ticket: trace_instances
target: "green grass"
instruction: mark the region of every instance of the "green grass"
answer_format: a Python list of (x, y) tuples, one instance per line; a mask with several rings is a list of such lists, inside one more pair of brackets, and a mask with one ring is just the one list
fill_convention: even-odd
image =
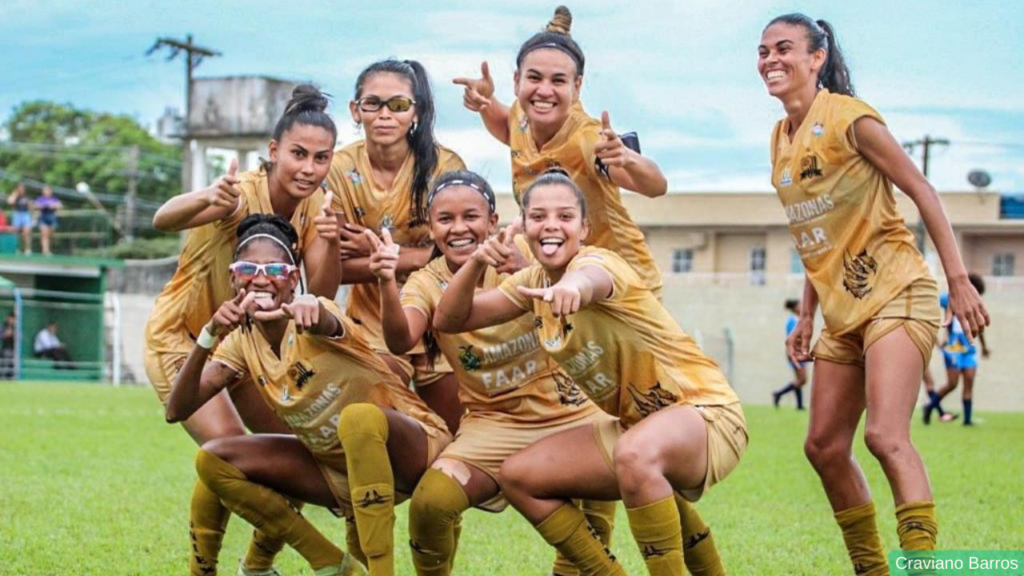
[[(178, 426), (165, 425), (157, 398), (148, 389), (88, 385), (4, 384), (0, 389), (0, 573), (22, 575), (176, 575), (186, 574), (188, 502), (194, 477), (194, 444)], [(850, 574), (844, 548), (820, 485), (801, 453), (807, 415), (789, 409), (747, 408), (752, 444), (739, 468), (699, 504), (714, 532), (731, 575)], [(1020, 457), (1024, 434), (1024, 414), (981, 414), (984, 424), (969, 430), (955, 424), (934, 424), (927, 430), (915, 421), (915, 440), (928, 465), (939, 505), (940, 545), (946, 549), (1021, 549), (1024, 544), (1024, 460)], [(496, 515), (473, 511), (465, 518), (456, 574), (496, 576), (513, 575), (543, 576), (553, 554), (516, 511)], [(876, 494), (880, 528), (888, 550), (896, 546), (893, 505), (881, 471), (859, 442), (857, 452)], [(242, 519), (232, 519), (222, 555), (222, 574), (233, 574), (237, 558), (243, 554), (250, 531)], [(614, 549), (631, 575), (645, 574), (621, 508)], [(322, 510), (309, 508), (307, 515), (343, 547), (343, 524)], [(279, 557), (278, 566), (288, 575), (311, 574), (298, 555), (288, 549)], [(406, 546), (398, 547), (397, 574), (413, 574)], [(405, 506), (400, 508), (396, 542), (405, 542)]]

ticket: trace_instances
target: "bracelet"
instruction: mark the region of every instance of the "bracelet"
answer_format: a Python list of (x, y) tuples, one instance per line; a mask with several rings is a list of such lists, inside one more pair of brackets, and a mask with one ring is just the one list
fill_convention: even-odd
[(218, 338), (209, 333), (206, 326), (204, 326), (196, 340), (197, 345), (207, 350), (211, 349), (216, 345)]

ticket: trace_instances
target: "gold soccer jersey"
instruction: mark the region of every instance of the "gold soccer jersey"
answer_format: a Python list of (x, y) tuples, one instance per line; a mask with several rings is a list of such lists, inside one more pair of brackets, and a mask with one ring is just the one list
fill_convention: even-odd
[[(596, 407), (591, 403), (573, 381), (550, 357), (541, 346), (533, 315), (527, 314), (505, 324), (461, 334), (437, 334), (439, 346), (457, 374), (460, 385), (460, 398), (470, 415), (522, 427), (551, 426), (579, 419), (596, 411)], [(402, 306), (416, 309), (425, 316), (429, 324), (449, 282), (453, 276), (443, 256), (410, 276), (402, 291)], [(497, 287), (507, 275), (501, 275), (488, 266), (483, 287), (477, 287), (477, 292)]]
[(865, 103), (849, 96), (832, 94), (823, 88), (818, 93), (805, 119), (790, 141), (788, 120), (783, 119), (775, 126), (772, 138), (773, 184), (785, 208), (793, 241), (819, 298), (826, 325), (831, 333), (841, 335), (862, 325), (913, 281), (930, 274), (915, 245), (913, 236), (897, 211), (891, 182), (858, 151), (852, 126), (857, 119), (867, 116), (883, 123), (879, 114)]
[[(406, 247), (424, 247), (432, 245), (426, 221), (420, 221), (414, 212), (412, 201), (412, 189), (414, 166), (412, 152), (408, 155), (390, 189), (379, 188), (374, 182), (365, 140), (360, 140), (335, 152), (327, 181), (334, 192), (333, 207), (343, 213), (348, 221), (368, 228), (379, 234), (383, 228), (388, 228), (396, 244)], [(352, 285), (345, 311), (357, 322), (371, 346), (379, 352), (387, 353), (382, 331), (379, 288), (376, 282)], [(459, 156), (447, 148), (437, 146), (438, 162), (431, 180), (446, 172), (465, 169), (465, 165)], [(419, 346), (411, 353), (421, 353), (423, 346)]]
[(584, 247), (568, 266), (571, 271), (587, 266), (597, 266), (607, 271), (613, 279), (613, 294), (607, 299), (594, 302), (566, 318), (554, 317), (549, 304), (523, 296), (516, 290), (518, 286), (537, 288), (550, 284), (545, 272), (538, 264), (522, 270), (504, 281), (498, 288), (516, 304), (541, 319), (540, 336), (542, 345), (569, 374), (592, 400), (607, 413), (619, 417), (623, 426), (627, 428), (656, 411), (672, 405), (723, 405), (738, 402), (738, 398), (715, 362), (706, 356), (691, 338), (687, 336), (625, 260), (611, 251), (595, 247)]
[(366, 402), (393, 409), (417, 420), (430, 437), (447, 436), (447, 430), (443, 421), (426, 407), (418, 397), (404, 386), (353, 328), (352, 321), (343, 315), (333, 301), (319, 297), (322, 305), (342, 323), (344, 334), (336, 339), (314, 335), (309, 332), (297, 333), (294, 321), (290, 322), (277, 355), (256, 325), (243, 325), (231, 333), (217, 348), (213, 360), (224, 363), (243, 376), (247, 376), (278, 415), (321, 462), (338, 471), (346, 470), (344, 453), (337, 433), (337, 426), (342, 408), (353, 403)]
[(551, 167), (559, 167), (565, 170), (584, 193), (588, 206), (587, 214), (590, 225), (590, 234), (586, 240), (586, 244), (607, 249), (619, 254), (636, 270), (645, 287), (657, 291), (662, 285), (661, 276), (642, 233), (622, 203), (620, 189), (596, 167), (594, 149), (600, 138), (601, 122), (588, 116), (579, 103), (574, 104), (566, 121), (553, 138), (538, 150), (530, 131), (529, 120), (516, 101), (511, 108), (509, 116), (510, 143), (512, 162), (513, 192), (521, 205), (521, 194), (533, 180)]

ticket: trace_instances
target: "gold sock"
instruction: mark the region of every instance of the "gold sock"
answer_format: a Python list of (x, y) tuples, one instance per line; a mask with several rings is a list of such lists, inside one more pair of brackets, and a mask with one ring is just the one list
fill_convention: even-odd
[(587, 522), (583, 512), (572, 503), (566, 503), (535, 527), (546, 541), (556, 548), (578, 568), (581, 574), (588, 576), (626, 576), (626, 573), (607, 548), (603, 545)]
[(682, 531), (684, 562), (688, 571), (695, 576), (726, 576), (725, 570), (710, 529), (692, 503), (675, 493), (674, 499), (680, 515)]
[(935, 505), (933, 501), (904, 503), (896, 508), (897, 528), (901, 550), (935, 550), (938, 528), (935, 513)]
[[(247, 553), (242, 564), (248, 569), (254, 571), (268, 571), (272, 569), (275, 557), (285, 547), (285, 542), (278, 538), (274, 538), (256, 529), (253, 533)], [(301, 513), (303, 503), (289, 498), (290, 505), (297, 511)]]
[(393, 536), (395, 519), (394, 510), (394, 480), (387, 449), (388, 429), (387, 418), (381, 409), (373, 404), (360, 403), (350, 405), (343, 409), (337, 431), (345, 453), (353, 509), (357, 524), (361, 548), (368, 561), (367, 566), (372, 576), (394, 576), (394, 553)]
[(455, 560), (457, 555), (458, 545), (462, 530), (462, 516), (460, 515), (453, 524), (453, 536), (454, 544), (449, 565), (450, 565), (449, 570), (454, 572)]
[(207, 487), (201, 480), (196, 480), (192, 496), (190, 515), (190, 528), (191, 550), (189, 565), (190, 576), (205, 576), (216, 573), (219, 553), (227, 524), (230, 517), (230, 511), (221, 503), (220, 498)]
[(630, 527), (643, 556), (650, 576), (681, 576), (685, 574), (682, 549), (682, 532), (679, 513), (674, 499), (670, 497), (636, 508), (627, 508)]
[(430, 469), (424, 473), (413, 494), (409, 511), (409, 533), (413, 564), (419, 576), (446, 576), (450, 574), (456, 543), (454, 528), (464, 511), (469, 508), (469, 500), (461, 486), (453, 479), (440, 470)]
[(874, 506), (872, 502), (835, 513), (835, 519), (842, 531), (843, 536), (856, 576), (888, 576), (888, 565), (876, 524), (876, 515)]
[(201, 449), (197, 456), (196, 465), (200, 478), (220, 499), (231, 511), (244, 518), (257, 529), (286, 542), (308, 561), (314, 570), (341, 563), (344, 554), (326, 538), (297, 511), (292, 508), (286, 498), (272, 489), (249, 481), (239, 469), (211, 453)]
[[(616, 505), (616, 501), (573, 500), (574, 504), (579, 505), (587, 521), (602, 544), (610, 549), (612, 535), (614, 528)], [(577, 576), (579, 572), (575, 565), (558, 551), (552, 569), (552, 574), (556, 576)]]
[(346, 516), (345, 520), (347, 553), (351, 555), (356, 559), (365, 567), (368, 563), (367, 559), (361, 548), (359, 537), (358, 530), (354, 516)]

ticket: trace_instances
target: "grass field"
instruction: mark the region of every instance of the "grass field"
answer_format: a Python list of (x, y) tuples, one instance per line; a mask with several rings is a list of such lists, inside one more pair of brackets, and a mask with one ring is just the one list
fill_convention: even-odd
[[(0, 383), (0, 573), (6, 575), (186, 575), (188, 502), (194, 477), (194, 444), (179, 427), (165, 424), (155, 396), (147, 389), (76, 385)], [(801, 452), (807, 414), (761, 407), (747, 407), (751, 445), (739, 468), (700, 502), (701, 511), (713, 528), (728, 569), (732, 575), (841, 575), (850, 573), (841, 539), (819, 484)], [(928, 430), (915, 421), (915, 440), (928, 465), (939, 505), (942, 549), (1021, 549), (1024, 544), (1024, 414), (981, 413), (984, 423), (969, 430), (955, 424), (933, 424)], [(500, 516), (474, 511), (465, 518), (456, 574), (490, 576), (547, 574), (553, 553), (517, 513), (510, 509)], [(858, 453), (875, 491), (881, 530), (888, 549), (896, 547), (893, 505), (880, 470), (859, 442)], [(230, 524), (222, 556), (222, 574), (233, 574), (237, 558), (244, 552), (250, 529), (237, 517)], [(645, 574), (621, 508), (614, 549), (631, 575)], [(309, 509), (306, 515), (343, 546), (343, 524), (321, 509)], [(290, 549), (280, 556), (278, 566), (287, 576), (312, 573)], [(398, 574), (413, 574), (405, 545), (398, 548)], [(399, 511), (397, 543), (406, 543), (404, 506)]]

